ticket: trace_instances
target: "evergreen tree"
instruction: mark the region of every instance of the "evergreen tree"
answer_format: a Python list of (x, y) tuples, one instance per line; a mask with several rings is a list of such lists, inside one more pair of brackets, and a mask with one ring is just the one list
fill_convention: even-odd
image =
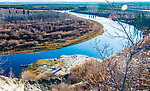
[(11, 10), (9, 8), (9, 13), (11, 13)]
[(25, 14), (25, 9), (23, 9), (23, 14)]
[(30, 13), (29, 8), (27, 12), (29, 15)]

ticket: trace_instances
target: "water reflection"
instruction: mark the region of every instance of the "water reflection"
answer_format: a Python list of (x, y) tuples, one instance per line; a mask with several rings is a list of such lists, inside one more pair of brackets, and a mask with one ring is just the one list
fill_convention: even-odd
[(96, 15), (89, 15), (89, 19), (96, 19)]

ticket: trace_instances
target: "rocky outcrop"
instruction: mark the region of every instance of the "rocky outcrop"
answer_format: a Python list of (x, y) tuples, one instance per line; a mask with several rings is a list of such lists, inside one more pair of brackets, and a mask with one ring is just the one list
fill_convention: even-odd
[(28, 82), (23, 81), (22, 79), (14, 78), (9, 78), (4, 76), (0, 76), (0, 91), (41, 91), (43, 90), (39, 90), (41, 89), (37, 87), (32, 85)]
[[(87, 82), (80, 82), (76, 84), (71, 85), (66, 84), (69, 80), (71, 69), (79, 65), (81, 65), (85, 63), (87, 61), (93, 60), (97, 60), (97, 61), (101, 62), (102, 60), (90, 57), (83, 55), (74, 55), (70, 56), (66, 55), (62, 55), (61, 57), (53, 59), (47, 59), (39, 60), (31, 64), (26, 68), (23, 70), (20, 76), (20, 78), (11, 78), (3, 76), (0, 76), (0, 91), (46, 91), (52, 90), (53, 91), (60, 88), (61, 86), (61, 89), (66, 89), (67, 87), (68, 91), (70, 89), (74, 91), (75, 91), (75, 87), (82, 84), (82, 85), (86, 83)], [(64, 86), (65, 84), (65, 88)], [(68, 87), (69, 85), (69, 89)]]
[[(92, 61), (92, 60), (100, 62), (102, 62), (102, 60), (90, 57), (83, 55), (70, 55), (72, 56), (66, 55), (62, 55), (61, 57), (53, 59), (45, 59), (39, 60), (31, 64), (21, 72), (20, 78), (26, 81), (35, 86), (41, 87), (40, 88), (40, 89), (45, 90), (52, 90), (57, 88), (59, 89), (60, 87), (66, 89), (66, 88), (62, 87), (64, 86), (59, 85), (64, 83), (67, 88), (69, 85), (69, 89), (74, 89), (79, 86), (80, 90), (81, 89), (80, 87), (81, 83), (82, 85), (86, 83), (87, 82), (81, 82), (73, 84), (68, 84), (66, 83), (70, 83), (70, 79), (72, 67), (73, 68), (77, 66), (81, 66), (88, 61)], [(75, 89), (74, 91), (76, 91)]]
[[(47, 59), (39, 60), (34, 63), (29, 65), (28, 67), (23, 70), (20, 77), (25, 80), (29, 80), (30, 78), (35, 79), (48, 78), (52, 78), (66, 76), (64, 75), (70, 74), (70, 70), (74, 67), (78, 65), (81, 65), (85, 63), (85, 61), (90, 60), (95, 60), (102, 61), (102, 60), (86, 56), (82, 55), (71, 55), (73, 56), (62, 55), (61, 57), (53, 59)], [(26, 76), (30, 76), (29, 78)]]

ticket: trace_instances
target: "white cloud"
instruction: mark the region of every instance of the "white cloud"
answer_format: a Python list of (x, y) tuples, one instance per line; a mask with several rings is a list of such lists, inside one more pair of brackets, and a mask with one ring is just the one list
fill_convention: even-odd
[(7, 2), (4, 0), (0, 0), (0, 2)]

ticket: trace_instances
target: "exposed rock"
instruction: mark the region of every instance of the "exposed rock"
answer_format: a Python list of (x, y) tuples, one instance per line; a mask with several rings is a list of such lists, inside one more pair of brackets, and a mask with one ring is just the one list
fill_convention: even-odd
[(35, 86), (34, 86), (30, 84), (29, 83), (17, 78), (9, 78), (4, 76), (0, 76), (0, 91), (42, 91), (40, 89)]
[[(34, 79), (48, 78), (59, 77), (66, 76), (64, 75), (70, 74), (70, 70), (74, 67), (78, 65), (81, 65), (85, 63), (85, 61), (89, 60), (93, 60), (93, 59), (98, 61), (102, 61), (102, 60), (90, 57), (83, 55), (74, 55), (70, 56), (66, 55), (62, 55), (61, 57), (53, 59), (47, 59), (39, 60), (34, 63), (29, 65), (28, 67), (23, 70), (21, 74), (21, 78), (26, 79), (24, 78), (28, 78), (27, 76), (23, 76), (30, 72), (31, 74), (31, 72), (35, 75)], [(27, 75), (31, 77), (29, 78), (34, 78), (30, 76), (32, 75)]]

